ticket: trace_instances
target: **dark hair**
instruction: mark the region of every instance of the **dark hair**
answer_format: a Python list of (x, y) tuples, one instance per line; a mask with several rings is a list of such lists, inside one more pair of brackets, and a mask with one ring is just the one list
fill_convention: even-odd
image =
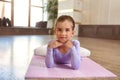
[(73, 31), (75, 27), (75, 21), (74, 20), (71, 16), (67, 15), (63, 15), (59, 17), (58, 18), (55, 25), (56, 26), (58, 22), (64, 22), (66, 20), (70, 21), (71, 23), (72, 21), (73, 26), (72, 27)]

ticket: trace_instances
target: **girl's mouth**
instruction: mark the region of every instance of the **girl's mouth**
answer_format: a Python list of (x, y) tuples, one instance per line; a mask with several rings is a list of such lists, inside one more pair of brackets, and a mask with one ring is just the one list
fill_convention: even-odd
[(60, 39), (66, 39), (68, 37), (60, 37)]
[(57, 40), (59, 42), (65, 44), (68, 40), (64, 42)]

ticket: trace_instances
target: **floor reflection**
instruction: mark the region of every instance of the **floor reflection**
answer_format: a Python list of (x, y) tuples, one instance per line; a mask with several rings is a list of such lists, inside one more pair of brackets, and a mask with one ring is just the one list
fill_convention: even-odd
[(40, 36), (41, 37), (37, 36), (38, 37), (34, 36), (3, 36), (5, 37), (0, 37), (0, 80), (24, 80), (24, 76), (28, 67), (29, 64), (32, 56), (34, 52), (34, 49), (38, 47), (46, 44), (47, 42), (47, 40), (49, 41), (49, 39), (46, 40), (44, 40), (44, 37)]

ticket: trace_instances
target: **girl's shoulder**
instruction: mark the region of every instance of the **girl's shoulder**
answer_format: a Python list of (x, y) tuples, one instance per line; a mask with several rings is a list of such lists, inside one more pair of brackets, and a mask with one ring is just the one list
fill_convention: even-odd
[(75, 45), (80, 45), (80, 41), (78, 40), (72, 40), (72, 43)]

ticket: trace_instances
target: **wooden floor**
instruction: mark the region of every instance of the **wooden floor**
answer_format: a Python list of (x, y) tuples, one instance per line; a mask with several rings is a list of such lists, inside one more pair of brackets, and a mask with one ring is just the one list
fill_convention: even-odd
[[(24, 80), (25, 74), (26, 72), (32, 57), (33, 53), (34, 53), (34, 49), (40, 46), (47, 44), (47, 43), (49, 40), (54, 38), (54, 36), (47, 35), (41, 36), (30, 35), (28, 36), (0, 36), (0, 80)], [(92, 53), (90, 57), (90, 58), (104, 67), (112, 72), (118, 76), (115, 78), (95, 78), (81, 79), (84, 80), (120, 80), (120, 40), (111, 40), (101, 39), (91, 38), (73, 37), (76, 39), (80, 40), (82, 48), (83, 47), (87, 48), (92, 51), (90, 52)], [(62, 80), (69, 80), (67, 79), (59, 79)], [(74, 79), (77, 80), (79, 79)]]

